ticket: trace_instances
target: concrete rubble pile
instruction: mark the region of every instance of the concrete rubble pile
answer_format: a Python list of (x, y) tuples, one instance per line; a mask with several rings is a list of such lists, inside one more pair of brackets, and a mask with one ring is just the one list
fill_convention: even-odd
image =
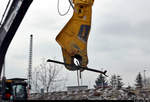
[(110, 88), (105, 88), (107, 89), (92, 89), (76, 91), (70, 91), (58, 92), (54, 92), (42, 95), (39, 94), (35, 95), (32, 96), (32, 99), (36, 99), (49, 100), (150, 100), (150, 90), (136, 90), (122, 89), (118, 90)]

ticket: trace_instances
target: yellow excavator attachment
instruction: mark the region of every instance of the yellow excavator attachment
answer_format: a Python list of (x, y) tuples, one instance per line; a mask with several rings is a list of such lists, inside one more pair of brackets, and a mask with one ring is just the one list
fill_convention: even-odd
[[(87, 44), (90, 31), (91, 25), (92, 10), (92, 6), (94, 2), (94, 0), (73, 0), (74, 8), (74, 12), (72, 17), (69, 21), (57, 36), (56, 39), (56, 40), (62, 48), (63, 57), (64, 59), (64, 63), (71, 64), (75, 65), (74, 61), (75, 57), (79, 62), (79, 65), (86, 68), (88, 63), (87, 48)], [(64, 66), (69, 70), (75, 70), (77, 69), (70, 66)]]

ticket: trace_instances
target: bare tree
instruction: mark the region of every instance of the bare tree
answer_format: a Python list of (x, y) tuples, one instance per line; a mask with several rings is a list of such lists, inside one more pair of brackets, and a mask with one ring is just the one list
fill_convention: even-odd
[(45, 62), (44, 62), (37, 67), (35, 69), (33, 72), (32, 85), (32, 90), (33, 90), (38, 93), (42, 90), (40, 89), (44, 89), (44, 91), (48, 93), (49, 92), (54, 91), (60, 87), (62, 87), (62, 84), (66, 83), (65, 82), (65, 78), (63, 76), (59, 76), (60, 72), (62, 68), (58, 65)]

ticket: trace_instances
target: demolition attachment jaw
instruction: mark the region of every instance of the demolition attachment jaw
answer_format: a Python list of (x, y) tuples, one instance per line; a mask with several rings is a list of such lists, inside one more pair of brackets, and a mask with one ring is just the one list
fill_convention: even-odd
[[(72, 17), (69, 21), (61, 31), (56, 38), (56, 40), (61, 47), (62, 49), (62, 51), (64, 62), (65, 63), (73, 65), (75, 65), (74, 61), (75, 57), (78, 61), (80, 66), (86, 68), (88, 63), (87, 48), (87, 44), (90, 31), (91, 27), (91, 22), (92, 10), (92, 6), (94, 2), (94, 0), (73, 0), (74, 6), (74, 12)], [(76, 68), (68, 66), (65, 66), (67, 69), (72, 71), (77, 70)]]
[[(77, 54), (73, 56), (71, 56), (67, 53), (65, 49), (62, 48), (63, 57), (64, 59), (64, 63), (67, 63), (72, 65), (77, 66), (87, 67), (88, 61), (88, 60), (87, 56), (83, 56), (78, 54), (77, 56)], [(69, 70), (74, 71), (78, 70), (76, 67), (70, 66), (65, 65), (65, 67)]]

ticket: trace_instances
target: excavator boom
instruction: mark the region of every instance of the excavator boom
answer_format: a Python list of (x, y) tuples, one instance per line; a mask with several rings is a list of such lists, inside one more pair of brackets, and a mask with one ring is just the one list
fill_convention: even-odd
[(17, 30), (25, 15), (29, 7), (33, 0), (13, 0), (9, 9), (7, 15), (4, 20), (1, 26), (0, 27), (0, 76), (1, 74), (3, 65), (6, 53), (9, 46)]

